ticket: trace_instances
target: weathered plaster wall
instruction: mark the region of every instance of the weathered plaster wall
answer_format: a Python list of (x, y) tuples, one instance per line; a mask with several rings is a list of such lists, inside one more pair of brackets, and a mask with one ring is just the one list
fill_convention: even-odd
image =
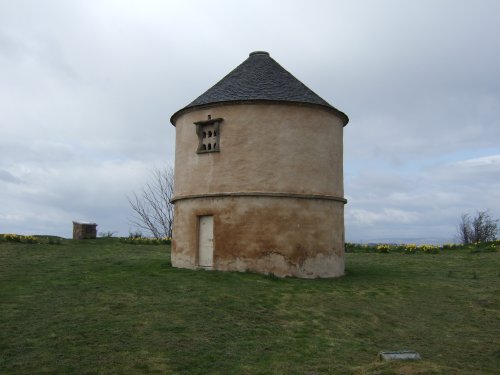
[(294, 276), (307, 278), (340, 276), (344, 274), (343, 225), (343, 202), (309, 199), (263, 197), (223, 197), (180, 200), (176, 203), (172, 259), (173, 267), (196, 268), (198, 263), (198, 216), (214, 215), (214, 269), (240, 271), (246, 270), (264, 273), (272, 273), (279, 276)]
[[(343, 201), (313, 198), (319, 196), (343, 198), (343, 123), (335, 114), (317, 107), (279, 104), (239, 104), (221, 106), (184, 113), (176, 121), (175, 199), (175, 207), (172, 262), (175, 267), (196, 268), (198, 252), (198, 216), (214, 215), (214, 270), (248, 270), (285, 276), (312, 277), (328, 277), (341, 276), (344, 272), (344, 244)], [(197, 154), (198, 139), (193, 122), (207, 120), (208, 116), (225, 119), (220, 125), (220, 152)], [(179, 199), (183, 197), (222, 193), (252, 193), (301, 195), (309, 198), (258, 196), (234, 196)]]
[[(221, 192), (254, 191), (268, 191), (334, 195), (343, 198), (343, 126), (341, 120), (330, 112), (313, 107), (273, 104), (257, 104), (253, 105), (230, 105), (189, 112), (180, 116), (176, 122), (175, 196)], [(207, 119), (209, 114), (214, 118), (220, 117), (224, 119), (220, 126), (220, 153), (195, 154), (198, 143), (194, 122)]]

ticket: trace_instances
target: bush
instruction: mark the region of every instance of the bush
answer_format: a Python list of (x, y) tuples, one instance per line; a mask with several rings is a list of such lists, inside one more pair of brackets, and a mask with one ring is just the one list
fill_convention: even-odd
[(131, 239), (142, 238), (143, 236), (142, 232), (140, 231), (136, 231), (134, 232), (129, 232), (129, 234), (128, 238)]
[(473, 244), (483, 242), (488, 242), (495, 241), (496, 237), (499, 232), (498, 219), (494, 219), (489, 215), (488, 211), (479, 211), (475, 217), (471, 218), (468, 213), (461, 216), (461, 220), (458, 226), (458, 237), (462, 244), (466, 245), (469, 244)]
[[(415, 254), (420, 252), (427, 254), (437, 254), (444, 250), (457, 249), (469, 249), (476, 248), (476, 245), (469, 245), (469, 247), (458, 244), (445, 244), (441, 246), (428, 244), (417, 245), (412, 243), (408, 244), (371, 244), (367, 245), (365, 244), (345, 243), (345, 253), (396, 253)], [(500, 245), (500, 241), (495, 241), (493, 242), (488, 242), (491, 244)], [(492, 249), (491, 245), (488, 249)], [(487, 250), (483, 249), (481, 250), (485, 251)], [(494, 251), (493, 249), (488, 251)]]
[(60, 238), (52, 237), (48, 237), (47, 242), (48, 244), (55, 245), (59, 245), (61, 244), (61, 240)]
[(107, 238), (111, 238), (118, 232), (112, 231), (109, 231), (105, 232), (101, 232), (99, 233), (99, 237)]
[(469, 245), (468, 247), (471, 253), (490, 252), (494, 252), (498, 251), (497, 248), (497, 242), (499, 241), (490, 241), (492, 242), (484, 243), (476, 243), (472, 245)]
[(31, 236), (21, 236), (22, 238), (21, 237), (22, 242), (23, 242), (31, 244), (38, 244), (39, 242), (37, 238), (33, 236), (29, 235)]
[(38, 244), (39, 242), (38, 238), (35, 237), (30, 235), (27, 236), (14, 234), (5, 234), (2, 236), (3, 240), (10, 242), (16, 242), (20, 243), (21, 242), (31, 244)]
[(385, 244), (381, 244), (376, 246), (376, 251), (380, 253), (389, 253), (390, 251), (390, 245)]
[(6, 241), (13, 242), (21, 242), (21, 236), (14, 234), (6, 234), (3, 236)]
[(417, 245), (413, 244), (406, 244), (408, 245), (404, 245), (404, 249), (405, 253), (412, 254), (416, 253), (417, 249)]
[(417, 248), (425, 253), (434, 254), (439, 253), (440, 249), (438, 246), (432, 245), (422, 245)]
[(139, 245), (170, 245), (171, 243), (171, 238), (167, 237), (165, 237), (158, 239), (153, 238), (137, 237), (133, 237), (129, 236), (128, 238), (122, 238), (121, 241), (125, 243)]

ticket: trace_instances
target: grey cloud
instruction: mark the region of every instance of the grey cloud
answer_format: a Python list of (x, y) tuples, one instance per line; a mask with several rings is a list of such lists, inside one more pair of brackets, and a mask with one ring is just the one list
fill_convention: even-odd
[(18, 184), (22, 183), (22, 180), (18, 178), (8, 171), (1, 169), (0, 170), (0, 180), (3, 181)]
[[(346, 212), (346, 228), (348, 239), (362, 241), (373, 241), (380, 238), (382, 233), (393, 232), (393, 239), (400, 239), (418, 237), (424, 237), (424, 233), (438, 242), (451, 241), (455, 235), (457, 222), (462, 213), (489, 209), (494, 217), (500, 217), (500, 182), (498, 175), (500, 168), (500, 155), (490, 155), (490, 156), (459, 161), (439, 163), (412, 173), (384, 172), (373, 171), (360, 174), (346, 182), (346, 191), (350, 194)], [(389, 226), (390, 230), (380, 231), (384, 226)]]

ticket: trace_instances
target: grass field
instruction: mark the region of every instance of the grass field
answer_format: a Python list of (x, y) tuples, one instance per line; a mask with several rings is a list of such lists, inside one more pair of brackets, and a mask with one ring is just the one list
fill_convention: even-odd
[[(347, 276), (338, 279), (320, 280), (283, 279), (247, 273), (225, 273), (176, 269), (171, 267), (168, 246), (125, 244), (114, 238), (81, 241), (63, 240), (59, 243), (30, 244), (0, 241), (0, 374), (354, 374), (496, 374), (500, 366), (500, 321), (499, 306), (500, 257), (498, 252), (471, 252), (467, 250), (447, 250), (438, 254), (372, 253), (347, 253)], [(414, 349), (422, 355), (422, 361), (385, 363), (376, 360), (379, 350)]]

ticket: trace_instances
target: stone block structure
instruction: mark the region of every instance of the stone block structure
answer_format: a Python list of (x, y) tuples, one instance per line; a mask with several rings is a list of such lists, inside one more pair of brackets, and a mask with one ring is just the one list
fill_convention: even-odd
[(97, 235), (97, 228), (96, 230), (97, 225), (96, 223), (78, 222), (73, 222), (73, 239), (79, 239), (77, 240), (86, 239), (95, 239)]
[(172, 115), (171, 122), (176, 128), (175, 175), (173, 200), (175, 204), (173, 237), (172, 264), (176, 267), (244, 271), (307, 278), (340, 276), (344, 274), (344, 205), (346, 201), (343, 195), (343, 128), (348, 122), (348, 117), (319, 97), (276, 62), (267, 52), (254, 52), (241, 64), (215, 85), (191, 103)]

